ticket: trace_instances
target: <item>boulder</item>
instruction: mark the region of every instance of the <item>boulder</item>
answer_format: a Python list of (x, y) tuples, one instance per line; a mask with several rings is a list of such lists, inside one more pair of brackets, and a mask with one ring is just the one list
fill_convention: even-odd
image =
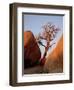
[(62, 36), (56, 46), (53, 51), (49, 54), (45, 63), (44, 70), (45, 72), (54, 73), (59, 73), (63, 72), (63, 36)]
[(39, 62), (40, 57), (41, 59), (41, 54), (40, 49), (33, 34), (31, 31), (25, 31), (24, 34), (24, 68), (26, 68), (30, 67), (35, 66), (37, 62)]

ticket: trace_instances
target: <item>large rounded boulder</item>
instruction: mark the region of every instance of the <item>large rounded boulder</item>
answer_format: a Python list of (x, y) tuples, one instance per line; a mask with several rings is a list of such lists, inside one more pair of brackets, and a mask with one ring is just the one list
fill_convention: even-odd
[(39, 62), (40, 57), (41, 59), (41, 54), (40, 49), (33, 34), (31, 31), (25, 31), (24, 34), (24, 67), (26, 68), (30, 67), (35, 66), (37, 62)]
[(44, 65), (44, 70), (45, 72), (54, 73), (62, 73), (63, 71), (63, 35), (58, 42), (56, 46), (53, 50), (48, 56), (46, 59), (45, 66)]

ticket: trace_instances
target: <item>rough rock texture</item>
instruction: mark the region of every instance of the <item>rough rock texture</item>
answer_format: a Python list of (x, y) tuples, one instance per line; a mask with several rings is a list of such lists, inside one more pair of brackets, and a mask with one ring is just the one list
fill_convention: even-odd
[[(24, 70), (24, 73), (27, 74), (32, 74), (45, 73), (62, 73), (63, 71), (63, 36), (62, 36), (56, 46), (56, 48), (54, 48), (54, 50), (50, 53), (46, 59), (45, 65), (44, 66), (38, 65), (36, 65), (33, 67), (28, 68)], [(27, 59), (27, 61), (28, 61), (28, 60)]]
[(55, 49), (54, 47), (54, 49), (49, 55), (47, 58), (46, 63), (45, 61), (44, 72), (55, 73), (59, 73), (63, 72), (63, 36), (62, 36), (57, 45)]
[(39, 60), (41, 56), (40, 48), (39, 48), (34, 36), (32, 32), (30, 31), (25, 31), (24, 34), (24, 67), (27, 68), (35, 65)]

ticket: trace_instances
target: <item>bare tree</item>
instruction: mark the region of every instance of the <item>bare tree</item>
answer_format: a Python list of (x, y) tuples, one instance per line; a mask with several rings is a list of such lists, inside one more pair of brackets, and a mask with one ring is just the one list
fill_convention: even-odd
[[(46, 55), (47, 55), (47, 50), (48, 52), (49, 48), (51, 48), (52, 45), (56, 43), (51, 44), (51, 43), (54, 39), (55, 38), (57, 33), (60, 29), (58, 28), (54, 25), (48, 22), (47, 24), (46, 22), (46, 24), (42, 26), (43, 30), (43, 32), (41, 34), (40, 32), (38, 36), (36, 36), (36, 38), (37, 42), (41, 45), (45, 47), (45, 51), (43, 57), (41, 59), (42, 63), (44, 63)], [(46, 41), (46, 45), (45, 46), (42, 42), (42, 40), (45, 40)]]

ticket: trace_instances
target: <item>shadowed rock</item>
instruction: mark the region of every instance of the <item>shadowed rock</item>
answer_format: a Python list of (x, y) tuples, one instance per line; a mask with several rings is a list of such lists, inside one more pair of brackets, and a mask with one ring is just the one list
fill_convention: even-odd
[(30, 67), (35, 66), (38, 61), (39, 63), (39, 60), (41, 56), (40, 48), (39, 47), (33, 34), (31, 31), (25, 31), (24, 34), (24, 68), (26, 68)]

